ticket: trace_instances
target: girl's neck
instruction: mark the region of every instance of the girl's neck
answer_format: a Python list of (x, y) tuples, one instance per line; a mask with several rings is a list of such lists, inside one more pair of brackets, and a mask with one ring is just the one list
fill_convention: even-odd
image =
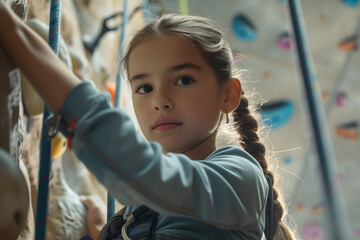
[(215, 132), (202, 141), (202, 142), (195, 146), (183, 152), (181, 152), (190, 158), (190, 159), (195, 160), (203, 160), (216, 150), (216, 143), (215, 145), (217, 132), (216, 130)]

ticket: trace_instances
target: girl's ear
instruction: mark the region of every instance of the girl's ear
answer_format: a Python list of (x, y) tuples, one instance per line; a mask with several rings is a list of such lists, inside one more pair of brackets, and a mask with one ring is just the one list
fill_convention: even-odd
[(229, 113), (233, 111), (239, 106), (241, 97), (242, 87), (239, 79), (235, 78), (232, 78), (228, 80), (226, 84), (225, 94), (225, 98), (222, 106), (221, 111), (225, 113)]

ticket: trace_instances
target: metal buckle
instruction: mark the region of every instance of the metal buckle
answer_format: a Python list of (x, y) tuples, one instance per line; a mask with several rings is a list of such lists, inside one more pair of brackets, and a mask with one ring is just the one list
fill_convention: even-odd
[(56, 115), (52, 114), (46, 119), (46, 123), (47, 127), (45, 136), (47, 139), (51, 139), (55, 137), (59, 130), (61, 119), (61, 115)]

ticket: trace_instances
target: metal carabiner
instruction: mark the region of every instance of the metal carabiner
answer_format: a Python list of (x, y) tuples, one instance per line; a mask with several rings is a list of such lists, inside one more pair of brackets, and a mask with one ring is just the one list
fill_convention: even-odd
[(46, 123), (47, 127), (45, 136), (47, 139), (51, 139), (55, 137), (59, 130), (61, 119), (61, 115), (57, 115), (51, 114), (51, 116), (50, 114), (46, 120)]

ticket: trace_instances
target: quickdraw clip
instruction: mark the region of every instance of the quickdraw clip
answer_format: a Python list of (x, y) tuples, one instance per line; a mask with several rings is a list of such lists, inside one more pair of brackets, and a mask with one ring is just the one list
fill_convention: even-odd
[(47, 129), (46, 132), (45, 136), (47, 139), (51, 139), (55, 137), (59, 130), (61, 119), (61, 115), (57, 115), (51, 114), (46, 120)]

